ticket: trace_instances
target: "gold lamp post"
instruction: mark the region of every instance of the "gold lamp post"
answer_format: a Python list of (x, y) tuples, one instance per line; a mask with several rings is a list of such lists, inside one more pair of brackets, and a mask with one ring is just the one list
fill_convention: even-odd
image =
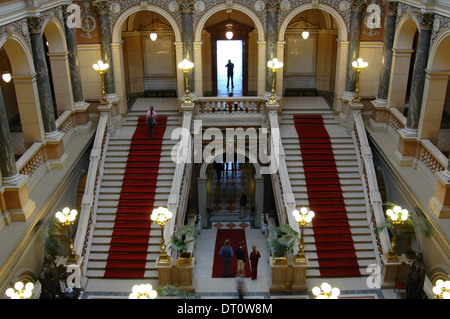
[(276, 72), (283, 67), (283, 63), (277, 60), (279, 59), (275, 58), (273, 60), (269, 61), (268, 62), (268, 68), (272, 71), (273, 75), (272, 83), (271, 96), (269, 102), (269, 104), (275, 104), (277, 103), (275, 95), (276, 89), (275, 91), (276, 85)]
[(100, 74), (101, 78), (102, 93), (102, 97), (100, 103), (100, 105), (106, 105), (110, 103), (106, 100), (106, 92), (104, 80), (104, 75), (108, 69), (109, 68), (109, 64), (108, 63), (104, 63), (102, 60), (98, 60), (98, 62), (97, 63), (93, 65), (94, 70), (98, 73)]
[(157, 297), (157, 293), (153, 288), (151, 284), (142, 284), (138, 285), (134, 285), (132, 288), (132, 293), (130, 293), (129, 298), (130, 299), (154, 299)]
[(168, 208), (163, 207), (159, 207), (159, 208), (153, 210), (150, 219), (155, 223), (156, 223), (161, 226), (161, 246), (160, 244), (161, 251), (159, 259), (159, 263), (169, 263), (171, 258), (167, 255), (166, 248), (164, 241), (164, 226), (172, 217), (172, 212), (167, 209)]
[(361, 101), (359, 95), (359, 76), (361, 71), (365, 69), (368, 65), (368, 62), (363, 61), (363, 59), (362, 58), (358, 58), (357, 60), (352, 62), (352, 65), (356, 72), (355, 89), (355, 96), (352, 102), (356, 103), (360, 103)]
[(178, 68), (184, 73), (185, 81), (185, 99), (184, 103), (187, 104), (191, 104), (192, 102), (189, 96), (188, 76), (186, 75), (193, 69), (194, 65), (195, 64), (186, 59), (184, 59), (178, 64)]
[(407, 209), (403, 209), (399, 206), (395, 206), (391, 209), (389, 209), (385, 212), (394, 225), (394, 232), (391, 244), (391, 249), (386, 253), (386, 257), (390, 260), (396, 260), (398, 259), (396, 250), (397, 240), (397, 229), (398, 225), (403, 224), (407, 221), (409, 217), (409, 213)]
[(21, 281), (19, 281), (14, 284), (14, 288), (8, 288), (5, 293), (8, 298), (13, 299), (29, 299), (32, 295), (32, 290), (34, 289), (34, 285), (31, 281), (25, 284)]
[(306, 261), (306, 257), (304, 251), (304, 240), (303, 235), (305, 226), (306, 226), (311, 222), (315, 215), (316, 214), (312, 211), (308, 211), (308, 209), (304, 207), (303, 207), (299, 210), (301, 211), (295, 210), (292, 213), (298, 224), (301, 229), (301, 234), (299, 246), (299, 249), (296, 256), (295, 257), (295, 263), (298, 264), (305, 263)]
[(337, 299), (340, 294), (340, 292), (339, 288), (332, 288), (328, 283), (324, 282), (325, 283), (322, 283), (320, 287), (317, 286), (312, 289), (312, 292), (315, 297), (315, 299)]
[(437, 280), (435, 285), (433, 288), (433, 293), (435, 294), (435, 298), (440, 299), (450, 299), (450, 281), (448, 280), (444, 281), (440, 279), (438, 280)]
[(72, 225), (73, 225), (77, 215), (77, 210), (73, 209), (71, 210), (67, 207), (65, 207), (62, 211), (58, 211), (55, 215), (55, 216), (62, 225), (67, 227), (70, 253), (68, 259), (67, 258), (67, 263), (76, 263), (80, 257), (74, 252), (73, 248), (73, 244), (71, 236), (70, 227)]

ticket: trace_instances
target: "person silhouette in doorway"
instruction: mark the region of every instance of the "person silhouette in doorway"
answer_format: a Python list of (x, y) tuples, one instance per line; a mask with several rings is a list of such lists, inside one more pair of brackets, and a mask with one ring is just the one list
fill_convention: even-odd
[(229, 88), (229, 83), (231, 78), (231, 83), (233, 89), (234, 87), (234, 79), (233, 81), (234, 73), (234, 64), (230, 61), (232, 60), (228, 60), (228, 62), (225, 67), (227, 68), (227, 88)]

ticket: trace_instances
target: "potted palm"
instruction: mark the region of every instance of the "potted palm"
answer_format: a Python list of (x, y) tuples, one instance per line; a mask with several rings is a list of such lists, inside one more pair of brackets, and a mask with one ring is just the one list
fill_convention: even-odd
[(296, 231), (288, 225), (277, 227), (271, 229), (269, 237), (269, 248), (273, 256), (274, 264), (287, 264), (287, 254), (292, 251), (297, 242), (298, 238), (298, 232)]
[(168, 247), (176, 251), (178, 255), (178, 259), (180, 264), (190, 264), (192, 257), (192, 252), (188, 252), (188, 245), (195, 241), (198, 232), (196, 228), (192, 226), (187, 225), (183, 225), (176, 233), (171, 236)]
[[(426, 217), (423, 212), (419, 207), (415, 207), (415, 215), (410, 214), (410, 219), (409, 217), (404, 226), (414, 231), (407, 233), (408, 246), (405, 252), (406, 257), (411, 260), (415, 259), (416, 253), (412, 248), (412, 241), (418, 231), (422, 232), (425, 237), (429, 238), (432, 233), (432, 227), (430, 223)], [(376, 234), (381, 233), (385, 228), (392, 234), (394, 227), (394, 225), (390, 218), (386, 218), (384, 223), (377, 225), (375, 230)], [(382, 204), (386, 208), (393, 208), (396, 204), (389, 202)]]

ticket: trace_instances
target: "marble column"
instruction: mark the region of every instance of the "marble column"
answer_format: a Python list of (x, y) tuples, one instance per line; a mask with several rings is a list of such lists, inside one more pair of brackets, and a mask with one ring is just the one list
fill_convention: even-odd
[[(193, 41), (194, 37), (193, 30), (193, 18), (192, 14), (194, 9), (194, 0), (179, 0), (180, 7), (181, 11), (182, 25), (183, 52), (183, 59), (186, 59), (194, 63), (194, 45)], [(194, 72), (189, 72), (187, 75), (188, 78), (189, 92), (195, 92)]]
[(396, 2), (388, 1), (386, 10), (387, 12), (387, 16), (385, 22), (384, 42), (382, 64), (381, 63), (380, 79), (377, 97), (376, 102), (383, 104), (387, 104), (387, 99), (388, 95), (393, 53), (393, 43), (395, 34), (396, 20), (397, 11), (398, 3)]
[(266, 73), (266, 92), (271, 92), (273, 78), (273, 74), (267, 66), (267, 62), (277, 57), (277, 21), (278, 1), (274, 0), (267, 0), (266, 3), (267, 12), (266, 19), (266, 61), (265, 65)]
[(0, 158), (0, 166), (1, 174), (3, 178), (13, 178), (19, 174), (16, 167), (16, 163), (14, 155), (14, 151), (9, 128), (8, 119), (4, 102), (3, 97), (2, 91), (0, 88), (0, 143), (1, 147)]
[(425, 71), (428, 61), (431, 36), (434, 18), (434, 14), (422, 13), (420, 16), (420, 28), (419, 37), (413, 73), (409, 100), (410, 108), (408, 112), (405, 132), (416, 133), (418, 128), (424, 91), (425, 77)]
[(347, 100), (353, 98), (355, 90), (356, 73), (352, 66), (352, 62), (356, 60), (359, 56), (360, 40), (361, 27), (362, 19), (362, 11), (363, 7), (366, 3), (366, 0), (352, 0), (351, 16), (349, 38), (349, 44), (347, 64), (347, 71), (345, 89), (344, 96)]
[(34, 65), (36, 73), (36, 77), (39, 95), (40, 106), (41, 110), (44, 130), (47, 135), (51, 135), (57, 131), (53, 106), (53, 101), (50, 80), (46, 61), (45, 52), (42, 35), (42, 29), (43, 17), (30, 17), (28, 20)]
[(67, 19), (71, 16), (72, 12), (67, 12), (67, 5), (63, 6), (64, 18), (65, 32), (68, 54), (69, 69), (70, 73), (72, 88), (73, 98), (76, 105), (81, 104), (85, 102), (83, 95), (82, 85), (81, 80), (79, 68), (78, 55), (77, 51), (76, 28), (72, 26), (70, 28), (69, 23), (67, 23)]
[(99, 21), (100, 43), (101, 53), (101, 57), (102, 61), (109, 64), (109, 68), (104, 75), (105, 86), (107, 98), (112, 95), (116, 96), (115, 86), (114, 79), (114, 70), (112, 58), (111, 35), (109, 20), (109, 5), (108, 1), (94, 1), (93, 4), (97, 9)]

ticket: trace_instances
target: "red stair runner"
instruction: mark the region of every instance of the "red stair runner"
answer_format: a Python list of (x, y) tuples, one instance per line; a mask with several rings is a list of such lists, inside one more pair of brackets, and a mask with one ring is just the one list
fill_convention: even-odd
[(158, 124), (155, 128), (155, 139), (150, 138), (145, 117), (139, 117), (137, 127), (132, 138), (114, 225), (104, 278), (144, 278), (151, 226), (150, 216), (153, 208), (162, 144), (167, 122), (167, 117), (158, 117)]
[(316, 214), (312, 224), (317, 252), (320, 273), (322, 277), (348, 277), (361, 276), (347, 215), (332, 147), (330, 139), (321, 115), (294, 115), (294, 123), (299, 139), (309, 203), (309, 207)]
[[(247, 245), (245, 233), (245, 229), (218, 229), (217, 231), (215, 247), (214, 256), (212, 278), (222, 278), (223, 260), (219, 253), (222, 246), (223, 246), (226, 239), (230, 240), (230, 245), (233, 250), (234, 255), (231, 261), (232, 278), (236, 276), (237, 270), (236, 248), (240, 242), (245, 242)], [(251, 276), (251, 273), (247, 246), (245, 248), (246, 252), (246, 262), (244, 267), (246, 276), (247, 277)]]

